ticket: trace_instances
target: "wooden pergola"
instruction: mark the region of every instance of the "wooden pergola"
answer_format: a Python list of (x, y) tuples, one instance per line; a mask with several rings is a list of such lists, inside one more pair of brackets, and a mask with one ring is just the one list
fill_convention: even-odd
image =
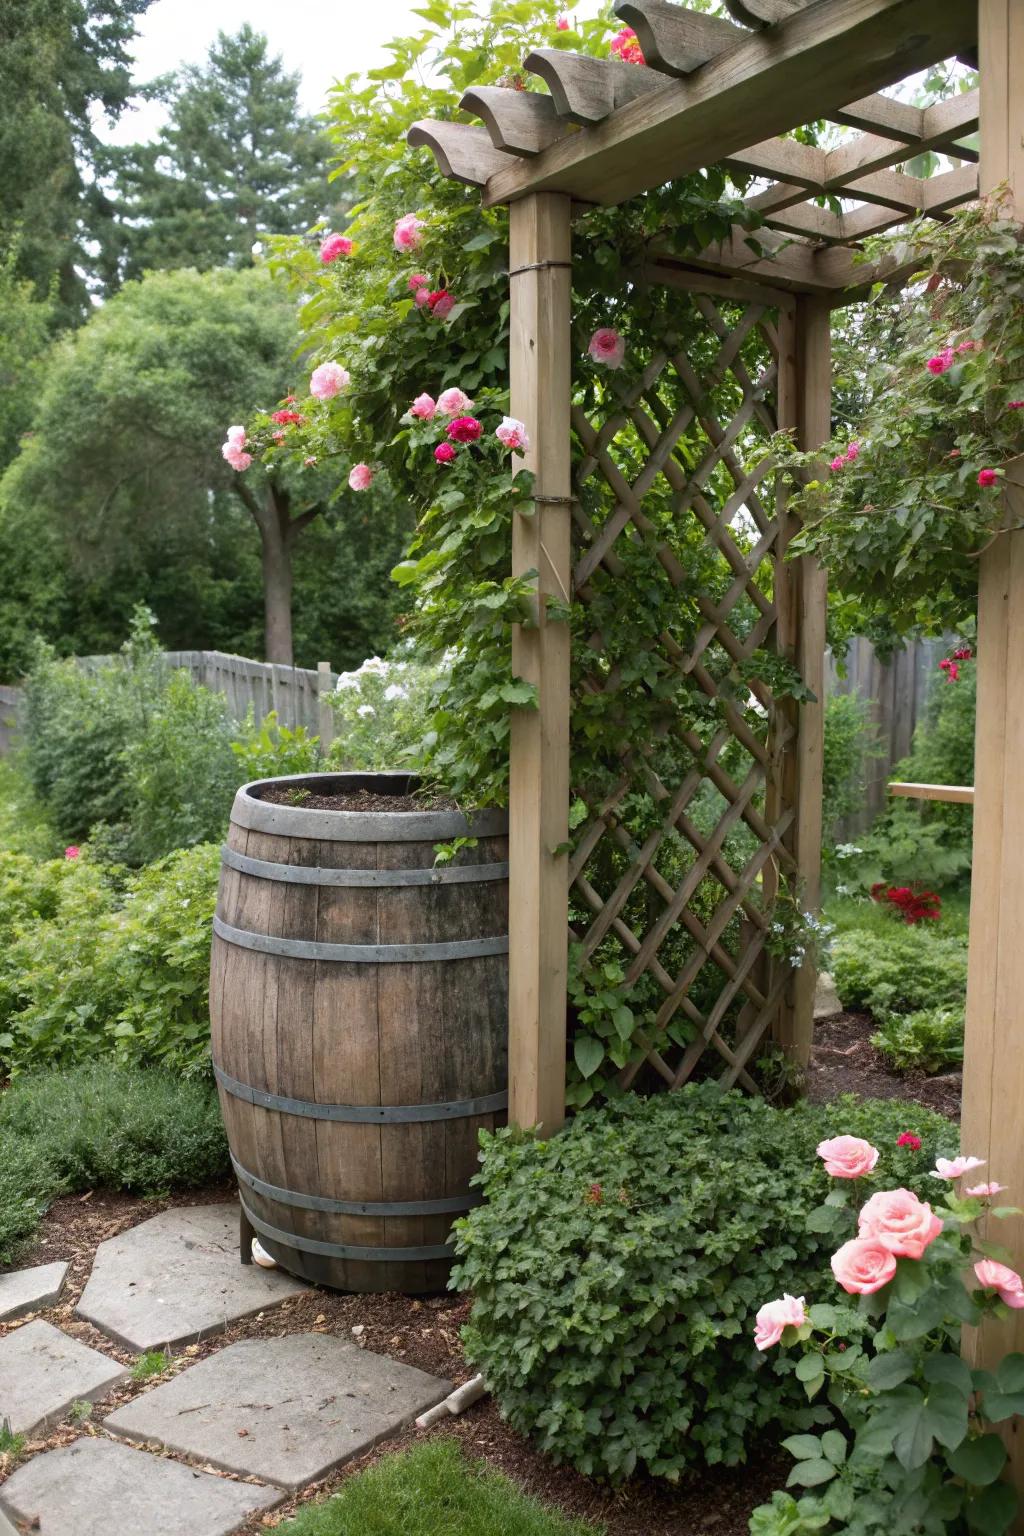
[[(792, 660), (819, 701), (796, 706), (751, 682), (769, 724), (762, 740), (720, 696), (720, 734), (690, 741), (677, 783), (645, 785), (663, 811), (662, 826), (642, 848), (625, 847), (613, 797), (593, 806), (568, 858), (570, 680), (568, 625), (544, 620), (514, 635), (514, 672), (537, 683), (540, 709), (514, 718), (511, 761), (510, 1116), (517, 1124), (556, 1129), (564, 1117), (567, 911), (577, 911), (572, 935), (588, 950), (615, 934), (630, 962), (629, 977), (653, 979), (664, 997), (646, 1061), (670, 1086), (685, 1080), (706, 1048), (718, 1052), (725, 1082), (747, 1082), (746, 1061), (767, 1032), (803, 1064), (810, 1050), (814, 972), (768, 961), (762, 906), (751, 898), (786, 877), (812, 908), (819, 899), (825, 575), (810, 560), (785, 560), (795, 521), (745, 470), (734, 448), (747, 430), (790, 427), (805, 450), (830, 436), (830, 314), (881, 277), (897, 283), (912, 270), (858, 260), (858, 241), (921, 215), (935, 218), (1004, 184), (1024, 200), (1024, 0), (726, 0), (733, 21), (694, 12), (672, 0), (616, 0), (615, 13), (636, 31), (648, 67), (540, 48), (523, 62), (546, 90), (471, 89), (457, 105), (464, 117), (416, 124), (409, 142), (430, 147), (444, 173), (480, 189), (484, 206), (510, 205), (511, 411), (529, 426), (536, 509), (514, 522), (513, 573), (537, 572), (538, 591), (587, 602), (597, 573), (613, 580), (623, 539), (650, 541), (670, 580), (683, 581), (643, 505), (657, 476), (668, 481), (680, 517), (695, 517), (734, 579), (725, 596), (700, 607), (704, 627), (676, 657), (671, 635), (659, 641), (711, 699), (717, 697), (713, 651), (742, 662), (767, 643)], [(981, 559), (977, 782), (963, 1144), (1020, 1197), (1024, 1164), (1024, 1051), (1015, 1039), (1024, 984), (1024, 804), (1015, 775), (1024, 757), (1024, 643), (1024, 545), (1024, 530), (997, 539)], [(613, 205), (715, 163), (759, 179), (748, 204), (764, 218), (753, 245), (744, 229), (688, 258), (653, 250), (635, 281), (667, 285), (698, 306), (714, 344), (699, 370), (687, 357), (654, 347), (643, 377), (623, 385), (607, 418), (590, 422), (572, 400), (572, 223), (592, 205)], [(980, 88), (922, 109), (881, 93), (921, 69), (956, 58), (980, 67)], [(698, 964), (718, 967), (723, 1004), (698, 1010), (689, 996), (695, 969), (668, 975), (658, 960), (665, 934), (681, 922), (694, 942)], [(688, 818), (695, 780), (714, 782), (726, 809), (710, 837)], [(827, 151), (781, 136), (820, 118), (858, 130)], [(629, 869), (612, 889), (596, 886), (587, 861), (616, 839)], [(721, 857), (726, 831), (741, 822), (759, 841), (758, 855), (737, 871)], [(658, 865), (668, 835), (685, 837), (696, 869), (674, 883)], [(922, 180), (896, 169), (925, 149), (943, 150), (956, 166)], [(723, 902), (710, 922), (689, 905), (702, 874), (720, 881)], [(657, 914), (642, 932), (625, 920), (628, 897), (641, 880)], [(985, 1339), (985, 1351), (1024, 1346), (1024, 1326), (1013, 1320)], [(764, 340), (764, 372), (752, 379), (739, 358), (743, 336)], [(724, 741), (742, 744), (751, 770), (739, 783), (720, 760)], [(698, 1032), (696, 1042), (674, 1051), (664, 1031), (679, 1014)], [(752, 539), (742, 548), (730, 531), (739, 507), (752, 517)], [(1024, 489), (1008, 478), (1010, 521), (1024, 522)], [(636, 743), (623, 743), (624, 780), (644, 770)], [(743, 946), (727, 953), (721, 937), (732, 919), (742, 920)], [(1024, 1253), (1024, 1224), (1016, 1219), (1000, 1240)], [(627, 431), (635, 474), (609, 446)], [(730, 419), (709, 403), (728, 377)], [(762, 561), (773, 562), (772, 596), (757, 585)], [(719, 1031), (727, 1006), (739, 1017), (728, 1041)], [(842, 199), (842, 213), (819, 204), (822, 193)], [(712, 491), (729, 471), (731, 494)], [(980, 128), (980, 152), (963, 143)], [(684, 435), (697, 454), (676, 451)]]

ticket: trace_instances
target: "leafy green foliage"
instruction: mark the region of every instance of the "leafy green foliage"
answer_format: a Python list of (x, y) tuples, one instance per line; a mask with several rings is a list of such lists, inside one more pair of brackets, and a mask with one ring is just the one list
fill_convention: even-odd
[(828, 698), (825, 709), (823, 770), (822, 774), (824, 851), (827, 855), (831, 848), (831, 834), (837, 822), (860, 808), (863, 802), (867, 759), (877, 752), (877, 730), (869, 723), (869, 702), (855, 694), (833, 694)]
[(486, 1463), (469, 1461), (456, 1440), (438, 1436), (400, 1455), (388, 1455), (366, 1471), (346, 1481), (339, 1492), (327, 1500), (308, 1505), (278, 1527), (284, 1536), (421, 1536), (601, 1536), (601, 1530), (589, 1524), (569, 1520), (521, 1492), (511, 1480), (487, 1467)]
[(934, 1072), (962, 1065), (964, 1054), (965, 1009), (961, 1006), (938, 1006), (915, 1010), (905, 1014), (893, 1013), (883, 1016), (882, 1026), (872, 1038), (873, 1045), (899, 1070), (920, 1070)]
[(38, 872), (14, 855), (3, 855), (5, 906), (14, 912), (0, 966), (0, 1061), (5, 1071), (18, 1073), (39, 1065), (67, 1066), (103, 1055), (134, 1063), (160, 1062), (183, 1072), (204, 1072), (209, 1060), (207, 1004), (209, 940), (219, 869), (219, 846), (207, 844), (169, 855), (137, 873), (93, 863), (86, 854), (73, 861), (55, 861)]
[(204, 65), (185, 65), (177, 76), (159, 83), (169, 118), (153, 141), (106, 148), (106, 191), (112, 209), (101, 251), (101, 266), (108, 289), (148, 272), (186, 267), (200, 269), (251, 266), (253, 244), (268, 231), (280, 234), (307, 228), (324, 215), (326, 201), (324, 184), (330, 146), (321, 128), (298, 108), (299, 76), (284, 72), (281, 59), (270, 55), (266, 37), (245, 23), (234, 36), (220, 31)]
[[(999, 474), (1021, 452), (1024, 421), (1010, 403), (1024, 399), (1024, 340), (1018, 296), (1024, 275), (1024, 250), (1020, 227), (994, 199), (955, 214), (949, 224), (918, 227), (911, 236), (884, 243), (898, 258), (918, 261), (918, 275), (896, 307), (881, 296), (879, 322), (886, 335), (867, 374), (867, 404), (851, 433), (844, 433), (817, 456), (795, 455), (797, 506), (806, 524), (794, 547), (820, 555), (842, 591), (888, 609), (892, 623), (905, 630), (922, 621), (934, 632), (969, 623), (976, 603), (977, 553), (1004, 526)], [(852, 439), (860, 452), (823, 482), (819, 478), (821, 458), (843, 457)], [(979, 471), (996, 470), (995, 484), (979, 486)], [(927, 367), (929, 359), (941, 360), (936, 372)]]
[[(827, 1196), (829, 1183), (813, 1150), (821, 1138), (843, 1132), (868, 1136), (883, 1151), (879, 1167), (895, 1182), (925, 1192), (930, 1157), (956, 1143), (955, 1127), (915, 1105), (842, 1102), (823, 1108), (803, 1104), (789, 1111), (706, 1084), (645, 1100), (631, 1094), (598, 1110), (584, 1110), (559, 1136), (543, 1142), (509, 1129), (484, 1138), (483, 1169), (477, 1180), (486, 1202), (457, 1224), (457, 1286), (475, 1297), (464, 1343), (514, 1428), (533, 1435), (545, 1452), (584, 1471), (621, 1479), (639, 1469), (670, 1477), (701, 1463), (739, 1463), (755, 1434), (771, 1422), (806, 1431), (816, 1422), (801, 1386), (751, 1368), (753, 1317), (763, 1300), (786, 1291), (811, 1293), (825, 1283), (832, 1236), (806, 1231), (806, 1218)], [(913, 1156), (896, 1148), (897, 1135), (915, 1130), (925, 1145)]]
[(142, 1071), (95, 1062), (57, 1073), (50, 1070), (18, 1079), (0, 1097), (0, 1263), (8, 1263), (31, 1235), (48, 1204), (60, 1193), (105, 1187), (154, 1196), (180, 1188), (200, 1187), (228, 1175), (230, 1167), (216, 1093), (210, 1084), (156, 1068)]
[[(802, 1382), (809, 1402), (820, 1404), (819, 1432), (794, 1435), (782, 1443), (795, 1460), (786, 1486), (807, 1491), (798, 1499), (779, 1492), (750, 1521), (751, 1536), (789, 1536), (802, 1531), (829, 1531), (839, 1536), (881, 1536), (882, 1532), (942, 1536), (968, 1531), (983, 1536), (1002, 1536), (1014, 1522), (1017, 1506), (1016, 1490), (999, 1480), (1008, 1457), (1005, 1443), (990, 1427), (1024, 1412), (1024, 1354), (1006, 1354), (994, 1372), (972, 1369), (960, 1354), (961, 1328), (1010, 1316), (1009, 1307), (971, 1272), (972, 1262), (996, 1251), (971, 1230), (992, 1202), (964, 1194), (947, 1184), (943, 1202), (917, 1213), (922, 1233), (933, 1214), (942, 1226), (928, 1236), (916, 1258), (895, 1237), (893, 1276), (869, 1294), (858, 1296), (859, 1308), (816, 1301), (803, 1324), (785, 1328), (775, 1369)], [(838, 1240), (854, 1236), (854, 1216), (844, 1188), (829, 1198)], [(854, 1190), (858, 1196), (886, 1186), (872, 1175)], [(1020, 1214), (997, 1208), (991, 1215)]]
[(415, 767), (419, 764), (423, 741), (430, 729), (433, 699), (438, 685), (437, 668), (426, 668), (400, 656), (389, 661), (373, 655), (356, 669), (342, 674), (330, 702), (335, 718), (335, 735), (327, 759), (329, 767), (352, 771), (377, 771)]
[(880, 934), (854, 931), (839, 935), (833, 943), (832, 970), (838, 992), (845, 1007), (866, 1010), (879, 1016), (888, 1012), (908, 1013), (920, 1009), (948, 1006), (952, 999), (966, 996), (967, 950), (964, 938), (933, 934), (923, 928), (908, 930), (893, 919), (887, 931)]

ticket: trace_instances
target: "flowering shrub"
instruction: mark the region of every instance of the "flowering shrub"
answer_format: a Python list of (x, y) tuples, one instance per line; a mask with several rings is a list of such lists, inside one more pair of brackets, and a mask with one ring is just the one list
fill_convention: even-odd
[[(829, 1179), (813, 1152), (818, 1143), (849, 1132), (878, 1147), (877, 1177), (927, 1198), (934, 1159), (955, 1149), (956, 1128), (925, 1109), (893, 1102), (774, 1109), (763, 1101), (703, 1084), (646, 1100), (634, 1096), (579, 1114), (558, 1136), (543, 1142), (509, 1129), (485, 1138), (479, 1186), (486, 1202), (457, 1224), (457, 1286), (473, 1292), (473, 1311), (464, 1335), (466, 1347), (511, 1423), (559, 1461), (617, 1479), (639, 1470), (673, 1478), (700, 1464), (738, 1463), (757, 1433), (770, 1423), (809, 1433), (817, 1418), (794, 1374), (751, 1369), (751, 1341), (757, 1309), (773, 1295), (821, 1294), (830, 1281), (831, 1234), (811, 1229), (810, 1216), (828, 1196)], [(902, 1132), (915, 1135), (921, 1147), (896, 1145)]]
[(941, 899), (934, 891), (918, 891), (906, 886), (886, 886), (884, 881), (871, 886), (871, 898), (895, 912), (910, 927), (926, 920), (935, 921), (941, 916)]
[(336, 721), (334, 738), (325, 763), (330, 768), (357, 771), (377, 771), (419, 767), (423, 740), (429, 730), (432, 702), (437, 684), (437, 669), (426, 668), (411, 660), (369, 658), (356, 670), (341, 674), (330, 702)]
[[(844, 594), (883, 604), (898, 630), (924, 618), (934, 629), (957, 626), (972, 615), (976, 600), (977, 554), (1003, 528), (1003, 500), (999, 493), (1005, 466), (1024, 450), (1024, 340), (1019, 295), (1024, 276), (1024, 246), (1020, 228), (995, 199), (956, 213), (949, 222), (878, 244), (876, 255), (888, 249), (897, 261), (918, 261), (918, 276), (895, 308), (880, 294), (876, 321), (869, 310), (859, 339), (862, 353), (876, 324), (879, 333), (878, 362), (868, 371), (866, 408), (857, 424), (853, 459), (842, 435), (815, 455), (791, 455), (785, 439), (776, 440), (776, 451), (787, 458), (805, 527), (794, 547), (820, 555)], [(831, 462), (832, 475), (821, 478), (820, 461)]]
[[(780, 1492), (751, 1516), (751, 1536), (794, 1536), (803, 1532), (944, 1534), (965, 1529), (983, 1536), (1002, 1536), (1015, 1521), (1017, 1493), (999, 1478), (1008, 1457), (1004, 1441), (994, 1427), (1024, 1412), (1024, 1354), (1007, 1354), (994, 1373), (972, 1369), (959, 1355), (961, 1329), (1024, 1307), (1024, 1281), (1004, 1260), (1010, 1256), (973, 1230), (982, 1216), (1016, 1214), (1012, 1207), (991, 1209), (999, 1184), (973, 1182), (982, 1163), (974, 1157), (937, 1158), (935, 1207), (908, 1188), (876, 1188), (859, 1208), (856, 1230), (832, 1255), (831, 1268), (842, 1292), (860, 1299), (857, 1310), (812, 1291), (811, 1302), (787, 1295), (761, 1306), (753, 1335), (758, 1350), (783, 1347), (776, 1371), (801, 1383), (809, 1403), (820, 1403), (813, 1433), (801, 1432), (782, 1442), (796, 1460), (786, 1486), (806, 1491), (799, 1498)], [(841, 1235), (850, 1230), (852, 1186), (838, 1186), (809, 1218), (811, 1229)], [(876, 1159), (864, 1158), (863, 1177), (870, 1175)]]

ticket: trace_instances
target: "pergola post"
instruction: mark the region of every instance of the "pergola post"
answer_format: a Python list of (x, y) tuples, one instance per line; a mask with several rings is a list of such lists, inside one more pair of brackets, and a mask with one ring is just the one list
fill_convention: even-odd
[[(1024, 753), (1024, 530), (1004, 534), (989, 547), (980, 561), (973, 861), (963, 1099), (962, 1146), (966, 1152), (988, 1159), (984, 1179), (1006, 1183), (1013, 1203), (1024, 1201), (1024, 1053), (1021, 1049), (1024, 989), (1024, 889), (1020, 857), (1024, 846), (1024, 799), (1019, 790)], [(985, 191), (1009, 184), (1019, 217), (1024, 207), (1024, 9), (1018, 0), (978, 0), (981, 95), (981, 186)], [(966, 1343), (967, 1352), (978, 1365), (994, 1365), (1006, 1350), (1024, 1350), (1024, 1314), (1016, 1311), (1002, 1323), (989, 1322)], [(1020, 1258), (1024, 1253), (1024, 1218), (1012, 1217), (997, 1223), (991, 1235)], [(1024, 524), (1024, 477), (1019, 459), (1005, 491), (1009, 520)], [(1008, 1434), (1013, 1481), (1024, 1495), (1024, 1454), (1015, 1435)]]
[[(513, 674), (537, 685), (540, 707), (513, 711), (511, 734), (510, 797), (510, 872), (509, 1121), (553, 1133), (565, 1117), (570, 669), (570, 631), (568, 623), (548, 620), (541, 602), (535, 627), (517, 626), (512, 636)], [(542, 191), (512, 203), (510, 210), (510, 378), (512, 415), (526, 424), (531, 444), (523, 459), (535, 476), (535, 501), (526, 513), (514, 513), (512, 574), (536, 573), (537, 591), (568, 602), (570, 589), (571, 405), (570, 311), (571, 277), (570, 196)]]
[[(775, 815), (792, 809), (794, 821), (784, 838), (796, 861), (797, 899), (806, 910), (817, 913), (820, 903), (820, 872), (822, 825), (822, 777), (824, 742), (824, 662), (827, 591), (825, 571), (817, 561), (804, 557), (793, 561), (779, 560), (776, 578), (779, 651), (794, 663), (814, 699), (806, 702), (782, 704), (783, 716), (796, 732), (796, 741), (783, 746)], [(791, 309), (779, 313), (779, 423), (794, 430), (798, 447), (807, 451), (827, 441), (831, 430), (831, 319), (828, 299), (800, 294)], [(792, 975), (773, 1027), (773, 1037), (798, 1068), (807, 1067), (812, 1041), (816, 968), (809, 959)], [(796, 532), (796, 518), (791, 518), (784, 543)]]

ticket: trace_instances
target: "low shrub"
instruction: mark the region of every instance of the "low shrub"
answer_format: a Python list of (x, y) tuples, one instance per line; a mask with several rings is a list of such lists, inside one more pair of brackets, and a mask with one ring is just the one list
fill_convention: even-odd
[(142, 1070), (95, 1062), (65, 1071), (32, 1074), (14, 1082), (0, 1097), (0, 1262), (9, 1262), (34, 1229), (49, 1203), (60, 1193), (104, 1187), (154, 1196), (176, 1189), (198, 1187), (225, 1176), (231, 1170), (216, 1094), (212, 1085), (158, 1069)]
[(893, 920), (886, 931), (847, 931), (833, 941), (831, 969), (843, 1007), (866, 1010), (880, 1018), (887, 1013), (903, 1013), (954, 1005), (966, 996), (967, 950), (964, 939), (921, 930), (909, 930)]
[(14, 1074), (42, 1065), (66, 1066), (104, 1055), (135, 1064), (163, 1063), (185, 1073), (208, 1069), (208, 978), (210, 935), (219, 869), (219, 847), (210, 843), (175, 853), (137, 872), (95, 863), (87, 856), (34, 866), (14, 855), (0, 855), (0, 910), (4, 902), (3, 869), (13, 869), (9, 907), (22, 906), (8, 925), (9, 941), (0, 958), (0, 1066)]
[[(739, 1463), (754, 1435), (771, 1422), (804, 1429), (810, 1421), (803, 1392), (752, 1368), (754, 1315), (767, 1296), (813, 1290), (828, 1273), (830, 1238), (807, 1230), (807, 1217), (828, 1194), (829, 1181), (813, 1151), (821, 1138), (846, 1132), (868, 1138), (884, 1153), (879, 1167), (893, 1182), (925, 1193), (934, 1157), (956, 1147), (956, 1127), (917, 1105), (844, 1101), (823, 1108), (802, 1104), (789, 1111), (703, 1083), (645, 1101), (634, 1096), (581, 1114), (558, 1136), (543, 1142), (507, 1129), (484, 1138), (483, 1168), (476, 1181), (487, 1201), (457, 1224), (457, 1267), (453, 1283), (475, 1296), (465, 1346), (515, 1428), (538, 1438), (542, 1450), (586, 1473), (621, 1478), (639, 1470), (673, 1478), (699, 1463)], [(897, 1137), (908, 1130), (922, 1139), (920, 1151), (897, 1148)]]
[(917, 1070), (933, 1072), (962, 1066), (964, 1054), (965, 1009), (961, 1006), (920, 1009), (907, 1014), (889, 1014), (884, 1018), (881, 1029), (872, 1037), (872, 1043), (898, 1071)]

